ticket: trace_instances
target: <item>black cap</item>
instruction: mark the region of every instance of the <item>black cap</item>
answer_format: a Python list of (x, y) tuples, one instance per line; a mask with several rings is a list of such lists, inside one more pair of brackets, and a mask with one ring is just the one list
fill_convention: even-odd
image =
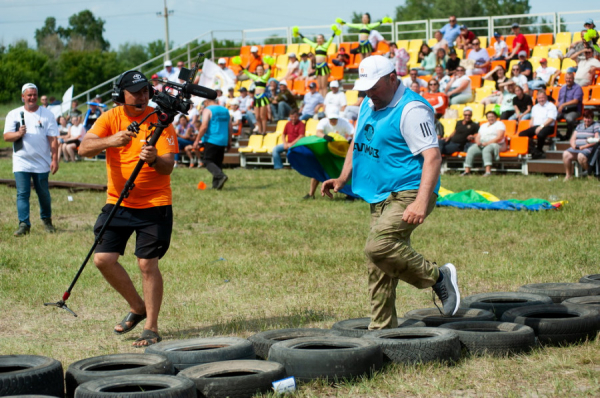
[(316, 83), (312, 82), (309, 84), (309, 88), (315, 88), (317, 87)]
[(449, 53), (450, 54), (456, 54), (456, 50), (454, 48), (450, 48)]
[(135, 71), (130, 71), (125, 74), (121, 80), (120, 84), (120, 88), (128, 91), (134, 93), (139, 91), (148, 85), (149, 83), (147, 79), (141, 72)]
[(247, 92), (248, 90), (244, 87), (242, 87), (238, 90), (241, 92)]

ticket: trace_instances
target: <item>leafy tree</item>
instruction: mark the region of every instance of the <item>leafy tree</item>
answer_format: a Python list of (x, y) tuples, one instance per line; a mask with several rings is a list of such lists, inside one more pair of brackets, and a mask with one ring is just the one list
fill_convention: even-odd
[(89, 51), (71, 51), (67, 50), (62, 53), (56, 66), (58, 75), (57, 80), (63, 90), (73, 84), (75, 92), (81, 92), (112, 78), (123, 72), (123, 69), (117, 60), (117, 53), (113, 52), (103, 52), (99, 50)]
[(123, 69), (131, 69), (145, 62), (149, 59), (147, 49), (144, 45), (133, 43), (126, 42), (126, 43), (120, 45), (117, 54), (117, 60)]
[(41, 92), (48, 92), (53, 88), (50, 73), (51, 68), (49, 62), (48, 57), (37, 51), (28, 47), (27, 41), (23, 40), (8, 46), (8, 48), (0, 53), (0, 102), (11, 102), (19, 99), (20, 93), (19, 89), (24, 84), (30, 82), (36, 84)]
[(105, 21), (100, 18), (95, 18), (92, 12), (88, 10), (85, 10), (73, 15), (69, 19), (69, 27), (65, 28), (59, 27), (57, 30), (60, 36), (69, 41), (76, 37), (82, 37), (87, 45), (99, 45), (101, 50), (106, 51), (110, 48), (110, 43), (103, 38), (104, 26)]
[(56, 18), (52, 17), (47, 17), (43, 27), (39, 29), (36, 29), (35, 34), (35, 38), (38, 48), (42, 46), (44, 39), (49, 36), (56, 36), (58, 32), (56, 26)]

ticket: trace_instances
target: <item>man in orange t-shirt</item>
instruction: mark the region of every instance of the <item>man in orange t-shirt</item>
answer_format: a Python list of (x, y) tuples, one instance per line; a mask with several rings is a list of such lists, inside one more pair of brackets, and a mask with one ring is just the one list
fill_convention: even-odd
[[(116, 334), (129, 333), (140, 321), (145, 320), (144, 330), (141, 337), (132, 344), (137, 347), (144, 347), (160, 341), (157, 322), (163, 295), (163, 282), (158, 263), (169, 248), (173, 221), (170, 176), (174, 166), (174, 156), (178, 151), (176, 134), (172, 125), (165, 128), (155, 146), (145, 146), (152, 132), (149, 124), (158, 122), (157, 115), (152, 115), (142, 124), (137, 134), (126, 129), (134, 121), (139, 122), (154, 110), (148, 104), (152, 87), (144, 75), (136, 71), (128, 71), (121, 76), (119, 85), (116, 89), (121, 93), (119, 99), (124, 105), (111, 109), (100, 116), (92, 128), (85, 136), (78, 151), (81, 156), (94, 156), (105, 150), (108, 179), (108, 197), (94, 228), (94, 232), (97, 236), (139, 160), (145, 163), (135, 181), (135, 187), (123, 201), (96, 248), (94, 258), (95, 264), (112, 287), (123, 296), (130, 306), (130, 313), (113, 329)], [(128, 274), (118, 261), (120, 255), (124, 254), (127, 240), (136, 231), (136, 248), (135, 252), (142, 275), (143, 285), (143, 300), (136, 290)]]

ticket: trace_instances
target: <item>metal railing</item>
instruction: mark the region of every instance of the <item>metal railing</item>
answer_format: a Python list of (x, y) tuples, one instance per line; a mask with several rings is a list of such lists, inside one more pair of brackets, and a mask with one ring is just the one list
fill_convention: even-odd
[[(582, 30), (583, 24), (586, 19), (591, 18), (596, 21), (600, 20), (600, 10), (591, 10), (587, 11), (579, 11), (557, 12), (556, 16), (558, 23), (558, 33), (562, 33), (562, 25), (561, 21), (565, 18), (564, 25), (569, 26), (573, 25), (577, 25), (574, 31), (578, 31)], [(573, 20), (569, 17), (577, 15), (582, 17), (581, 19)], [(566, 31), (572, 31), (567, 28)], [(567, 18), (569, 19), (567, 22)]]
[[(536, 27), (540, 28), (545, 25), (551, 23), (554, 36), (557, 32), (557, 22), (556, 13), (541, 13), (537, 14), (521, 14), (505, 16), (495, 16), (491, 17), (492, 34), (495, 31), (500, 30), (504, 32), (510, 31), (513, 22), (519, 23), (521, 28)], [(534, 17), (537, 22), (529, 23), (521, 23), (520, 19), (528, 21), (533, 19)], [(496, 24), (496, 20), (505, 21), (509, 21), (502, 24)], [(545, 20), (545, 17), (551, 17), (551, 21)]]
[[(394, 34), (395, 32), (394, 39), (395, 41), (404, 39), (400, 35), (411, 34), (417, 34), (424, 33), (423, 39), (429, 39), (430, 24), (430, 20), (416, 20), (414, 21), (408, 21), (396, 22), (393, 24), (394, 28)], [(409, 30), (400, 30), (406, 28), (404, 27), (409, 25), (424, 25), (423, 29)]]
[[(493, 30), (490, 17), (476, 17), (458, 18), (457, 16), (457, 25), (466, 25), (470, 31), (476, 33), (479, 31), (483, 31), (484, 34), (477, 34), (477, 36), (487, 36), (489, 37), (493, 35)], [(435, 19), (429, 20), (429, 29), (426, 40), (428, 40), (432, 38), (435, 31), (441, 29), (444, 25), (448, 23), (448, 18), (443, 19)], [(486, 22), (486, 26), (473, 26), (469, 24), (469, 22), (482, 21)], [(439, 27), (434, 28), (434, 24), (437, 24)]]

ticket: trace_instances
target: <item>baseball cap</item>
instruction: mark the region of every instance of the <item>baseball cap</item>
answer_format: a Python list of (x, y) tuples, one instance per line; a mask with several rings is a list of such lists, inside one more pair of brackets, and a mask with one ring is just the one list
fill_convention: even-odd
[(288, 56), (290, 58), (296, 58), (296, 54), (292, 52), (293, 53), (289, 53)]
[(140, 72), (136, 71), (128, 71), (122, 78), (120, 84), (120, 88), (126, 90), (130, 92), (137, 92), (148, 85), (148, 81), (146, 77)]
[(541, 58), (539, 62), (542, 63), (546, 63), (547, 61), (547, 59), (545, 58)]
[(309, 84), (309, 88), (315, 88), (317, 87), (316, 83), (312, 82)]
[(36, 89), (34, 90), (38, 91), (38, 89), (36, 85), (32, 83), (27, 83), (22, 86), (22, 95), (26, 90), (31, 89)]
[(219, 58), (218, 63), (219, 64), (226, 64), (226, 60), (223, 58)]
[(250, 48), (251, 53), (258, 52), (258, 47), (256, 46), (251, 46), (251, 50)]
[(467, 26), (463, 24), (463, 25), (460, 26), (461, 31), (462, 30), (466, 30), (467, 28)]
[(455, 49), (454, 48), (450, 48), (449, 53), (449, 55), (453, 55), (452, 54), (456, 55), (457, 54)]
[(519, 57), (523, 56), (527, 56), (527, 52), (523, 50), (524, 51), (519, 51), (518, 55)]
[(151, 77), (151, 79), (157, 79), (160, 77), (156, 74), (153, 74)]
[(339, 84), (337, 80), (332, 80), (334, 81), (331, 81), (329, 86), (331, 87), (329, 88), (339, 88)]
[(463, 108), (463, 115), (464, 113), (464, 112), (469, 111), (472, 113), (473, 113), (473, 109), (471, 107), (467, 106)]
[(594, 25), (594, 21), (590, 18), (589, 18), (585, 20), (584, 25), (590, 24), (588, 25)]
[(309, 55), (306, 53), (301, 53), (300, 56), (302, 57), (306, 57)]
[(287, 84), (286, 80), (283, 80), (279, 81), (280, 86), (281, 85), (285, 85), (287, 88)]
[(330, 106), (328, 110), (326, 112), (326, 117), (329, 119), (339, 119), (339, 111), (338, 107), (332, 106)]
[(511, 27), (512, 28), (518, 28), (521, 26), (517, 23), (513, 23)]
[(164, 62), (164, 66), (167, 67), (172, 66), (172, 64), (171, 60), (168, 60)]
[(241, 87), (239, 90), (239, 92), (247, 92), (248, 91), (245, 87)]
[(388, 75), (395, 71), (394, 65), (387, 59), (380, 55), (373, 55), (362, 60), (359, 66), (359, 79), (356, 81), (353, 90), (366, 91), (373, 87), (381, 77)]
[(502, 36), (497, 32), (494, 32), (494, 37), (497, 38)]

